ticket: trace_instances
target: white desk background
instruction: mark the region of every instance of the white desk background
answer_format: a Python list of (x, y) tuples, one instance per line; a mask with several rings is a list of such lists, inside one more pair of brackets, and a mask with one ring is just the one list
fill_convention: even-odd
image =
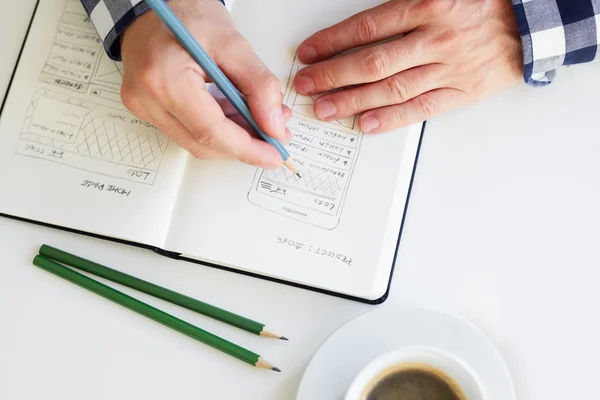
[[(413, 304), (456, 313), (478, 325), (497, 345), (511, 368), (519, 400), (543, 400), (587, 398), (597, 390), (600, 353), (600, 187), (600, 130), (599, 123), (600, 65), (587, 65), (563, 70), (552, 88), (534, 90), (524, 85), (480, 104), (430, 121), (425, 136), (391, 295), (385, 306)], [(339, 325), (373, 307), (200, 266), (166, 259), (150, 252), (0, 218), (0, 400), (35, 399), (85, 400), (100, 399), (292, 399), (312, 353)], [(249, 335), (190, 312), (142, 295), (147, 301), (207, 329), (256, 350), (281, 367), (283, 374), (263, 373), (32, 266), (31, 261), (42, 242), (63, 248), (270, 324), (272, 328), (289, 336), (291, 342), (271, 341)], [(0, 0), (0, 18), (0, 94), (4, 90), (35, 0)]]

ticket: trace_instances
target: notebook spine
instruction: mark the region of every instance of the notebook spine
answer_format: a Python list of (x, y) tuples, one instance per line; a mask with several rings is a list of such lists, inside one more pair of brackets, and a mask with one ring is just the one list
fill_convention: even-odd
[(180, 257), (180, 253), (179, 253), (168, 251), (165, 250), (157, 247), (154, 247), (152, 250), (156, 253), (160, 255), (174, 259), (179, 259)]

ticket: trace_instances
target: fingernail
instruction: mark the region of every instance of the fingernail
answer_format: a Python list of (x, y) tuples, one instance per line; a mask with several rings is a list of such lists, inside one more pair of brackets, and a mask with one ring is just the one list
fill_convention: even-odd
[(316, 58), (317, 56), (316, 51), (313, 47), (309, 46), (301, 46), (298, 50), (298, 55), (300, 59), (304, 62), (308, 63), (312, 63)]
[(305, 93), (303, 94), (312, 93), (314, 90), (314, 83), (311, 77), (301, 74), (296, 77), (296, 90), (300, 93)]
[(274, 134), (278, 137), (283, 137), (285, 134), (285, 124), (283, 116), (282, 110), (279, 109), (277, 110), (272, 111), (271, 115), (273, 123), (275, 127), (275, 131)]
[(323, 100), (321, 101), (317, 101), (315, 108), (316, 113), (319, 118), (324, 119), (334, 115), (337, 111), (335, 106), (333, 102), (329, 100)]
[(364, 118), (363, 118), (361, 123), (362, 129), (365, 132), (370, 132), (378, 128), (379, 126), (379, 122), (376, 117), (368, 116)]

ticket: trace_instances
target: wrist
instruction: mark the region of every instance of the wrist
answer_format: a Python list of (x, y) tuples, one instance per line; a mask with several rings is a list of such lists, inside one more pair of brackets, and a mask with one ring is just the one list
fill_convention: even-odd
[[(143, 0), (131, 9), (129, 18), (123, 18), (114, 26), (115, 34), (115, 38), (110, 48), (110, 57), (119, 61), (122, 57), (122, 52), (127, 40), (131, 35), (132, 28), (140, 24), (140, 20), (153, 19), (149, 16), (154, 16), (154, 21), (146, 23), (156, 28), (161, 22)], [(173, 9), (176, 14), (180, 14), (180, 18), (195, 16), (201, 16), (203, 11), (215, 4), (222, 8), (225, 4), (225, 0), (165, 0)], [(137, 32), (132, 35), (137, 35)]]

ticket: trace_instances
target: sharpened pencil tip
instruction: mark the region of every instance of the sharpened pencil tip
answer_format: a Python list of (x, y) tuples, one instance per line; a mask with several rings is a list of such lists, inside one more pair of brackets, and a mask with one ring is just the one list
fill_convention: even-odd
[(281, 372), (281, 370), (279, 368), (275, 367), (273, 367), (272, 370), (277, 372)]
[(301, 176), (299, 172), (298, 172), (295, 174), (299, 177), (297, 178), (301, 178)]
[(281, 340), (287, 341), (290, 339), (286, 338), (288, 337), (282, 336), (278, 338)]

